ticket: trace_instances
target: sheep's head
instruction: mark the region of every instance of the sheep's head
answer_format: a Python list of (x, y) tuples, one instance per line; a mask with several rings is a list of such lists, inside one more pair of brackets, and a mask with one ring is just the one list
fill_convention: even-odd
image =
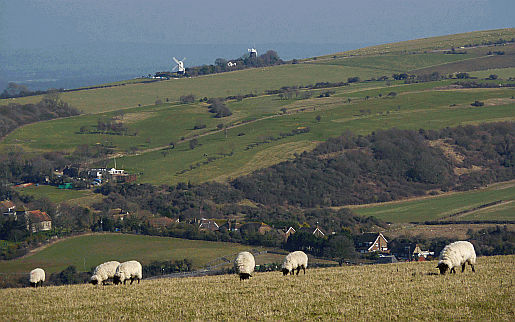
[(252, 275), (247, 273), (240, 273), (239, 276), (240, 276), (240, 280), (245, 280), (250, 278), (251, 276), (252, 278)]
[(95, 276), (93, 276), (90, 281), (89, 283), (91, 283), (93, 285), (97, 285), (98, 283), (97, 277)]
[(36, 287), (37, 285), (38, 284), (34, 282), (30, 282), (30, 286), (32, 287)]
[(288, 274), (290, 271), (288, 269), (284, 268), (281, 270), (283, 274), (283, 276), (289, 275)]
[(437, 267), (440, 271), (441, 276), (442, 275), (445, 275), (447, 271), (449, 268), (449, 266), (447, 264), (443, 263), (439, 263)]
[(123, 280), (121, 276), (117, 274), (117, 276), (116, 274), (113, 278), (113, 283), (116, 285), (121, 284)]

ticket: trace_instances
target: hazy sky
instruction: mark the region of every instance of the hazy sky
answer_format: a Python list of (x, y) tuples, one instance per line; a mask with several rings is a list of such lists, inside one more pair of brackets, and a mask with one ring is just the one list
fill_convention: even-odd
[(254, 0), (223, 1), (209, 0), (49, 0), (0, 0), (0, 46), (4, 49), (36, 48), (77, 43), (102, 42), (123, 42), (181, 44), (243, 44), (266, 43), (306, 43), (313, 44), (336, 43), (340, 44), (355, 43), (369, 43), (378, 44), (479, 30), (514, 27), (515, 0), (392, 0), (282, 1)]

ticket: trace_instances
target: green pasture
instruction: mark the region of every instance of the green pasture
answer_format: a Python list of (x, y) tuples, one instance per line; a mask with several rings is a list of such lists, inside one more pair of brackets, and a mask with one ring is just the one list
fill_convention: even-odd
[[(445, 194), (444, 195), (382, 204), (350, 207), (353, 212), (360, 216), (368, 217), (373, 216), (388, 222), (405, 222), (416, 221), (421, 222), (445, 219), (452, 220), (515, 220), (515, 185), (513, 183), (505, 183), (495, 184), (483, 189), (470, 191), (461, 193)], [(485, 204), (491, 203), (500, 200), (505, 201), (498, 205), (456, 216), (445, 218), (456, 213), (467, 210), (471, 210)]]
[[(463, 124), (512, 120), (515, 101), (512, 102), (513, 91), (504, 89), (454, 90), (427, 90), (448, 85), (452, 81), (444, 81), (435, 83), (386, 85), (383, 81), (378, 84), (337, 87), (333, 96), (324, 98), (282, 100), (276, 95), (267, 95), (227, 103), (234, 114), (229, 118), (216, 119), (207, 110), (207, 104), (165, 104), (157, 106), (138, 107), (126, 110), (121, 120), (139, 135), (113, 135), (98, 133), (96, 126), (99, 119), (110, 119), (114, 112), (41, 122), (23, 127), (8, 135), (2, 143), (5, 148), (14, 144), (28, 150), (41, 151), (71, 149), (79, 144), (100, 145), (107, 141), (110, 146), (115, 146), (116, 151), (124, 153), (136, 146), (139, 150), (135, 155), (128, 154), (117, 159), (117, 167), (132, 173), (138, 173), (140, 182), (162, 183), (199, 182), (222, 177), (235, 177), (237, 173), (246, 173), (287, 160), (295, 153), (310, 150), (319, 142), (338, 135), (347, 130), (364, 135), (377, 130), (395, 127), (402, 129), (436, 129)], [(247, 149), (249, 145), (262, 141), (269, 136), (277, 137), (279, 133), (309, 127), (312, 131)], [(191, 150), (188, 141), (180, 141), (182, 137), (198, 139), (199, 146)], [(469, 104), (477, 100), (488, 103), (483, 107), (473, 107)], [(229, 126), (226, 134), (215, 127), (220, 123)], [(194, 125), (200, 121), (207, 126), (203, 129), (193, 130)], [(504, 99), (499, 105), (489, 105), (496, 99)], [(78, 132), (81, 126), (88, 126), (84, 135)], [(178, 142), (173, 150), (168, 146), (171, 141)], [(282, 153), (281, 147), (287, 147), (291, 153)], [(388, 97), (389, 92), (397, 92), (396, 97)], [(208, 159), (214, 157), (219, 159), (208, 163)], [(321, 116), (320, 123), (315, 120), (317, 115)], [(256, 120), (248, 123), (240, 123), (245, 120)], [(112, 160), (109, 165), (114, 166)]]
[(20, 187), (14, 188), (17, 192), (23, 195), (32, 195), (38, 198), (47, 197), (51, 202), (58, 203), (72, 199), (84, 198), (89, 196), (93, 194), (93, 193), (89, 191), (65, 189), (59, 189), (55, 186), (43, 185), (34, 185), (26, 187)]
[[(359, 76), (364, 79), (380, 76), (376, 71), (362, 68), (322, 65), (296, 64), (262, 68), (257, 68), (232, 72), (189, 78), (174, 79), (147, 84), (136, 84), (107, 88), (63, 93), (59, 98), (87, 114), (92, 113), (100, 113), (139, 106), (152, 105), (159, 99), (166, 103), (166, 97), (172, 102), (178, 101), (181, 95), (194, 94), (197, 99), (205, 97), (226, 97), (232, 95), (255, 93), (261, 94), (266, 90), (274, 90), (286, 86), (304, 86), (321, 82), (345, 82), (350, 77)], [(7, 104), (14, 101), (21, 104), (38, 102), (42, 97), (35, 96), (10, 100), (1, 100), (0, 104)]]
[(99, 234), (84, 235), (65, 239), (52, 244), (42, 250), (22, 258), (8, 261), (0, 261), (0, 273), (15, 273), (28, 272), (36, 267), (43, 267), (48, 274), (61, 271), (71, 265), (76, 266), (78, 271), (89, 271), (93, 267), (110, 260), (116, 260), (121, 262), (129, 260), (138, 260), (143, 264), (147, 264), (154, 260), (180, 260), (187, 259), (192, 260), (195, 267), (201, 268), (209, 262), (223, 256), (229, 256), (252, 247), (231, 243), (186, 240), (174, 238), (136, 235), (107, 233)]
[(474, 72), (470, 72), (469, 74), (474, 77), (481, 79), (489, 78), (489, 76), (493, 74), (498, 76), (498, 79), (505, 80), (510, 78), (515, 78), (515, 68), (504, 68), (502, 69), (494, 69), (482, 71)]
[[(504, 92), (479, 91), (470, 93), (466, 92), (440, 91), (436, 92), (421, 92), (397, 96), (393, 99), (385, 98), (347, 103), (340, 101), (326, 107), (319, 107), (300, 113), (281, 115), (228, 129), (227, 139), (222, 131), (198, 138), (200, 146), (193, 150), (189, 150), (189, 143), (181, 144), (164, 156), (158, 151), (135, 156), (127, 156), (117, 160), (117, 164), (127, 170), (143, 172), (139, 179), (143, 182), (152, 182), (156, 183), (199, 182), (222, 176), (235, 178), (237, 172), (249, 173), (251, 167), (256, 170), (291, 158), (292, 154), (283, 153), (280, 147), (298, 142), (295, 146), (295, 153), (301, 153), (305, 150), (311, 150), (319, 142), (338, 135), (346, 130), (365, 135), (373, 131), (395, 127), (402, 129), (437, 129), (464, 124), (513, 120), (514, 102), (510, 104), (476, 107), (469, 106), (476, 100), (486, 100), (493, 98), (507, 96)], [(264, 136), (271, 135), (276, 136), (281, 132), (289, 132), (295, 128), (310, 127), (310, 132), (263, 144), (258, 147), (245, 150), (248, 145), (262, 140)], [(226, 154), (234, 150), (232, 157), (227, 155), (223, 158), (207, 164), (201, 164), (211, 157)], [(189, 169), (190, 165), (195, 168), (183, 174), (177, 174), (180, 170)], [(361, 110), (370, 110), (370, 114), (361, 114)], [(317, 115), (321, 116), (320, 123), (314, 119)], [(455, 107), (448, 106), (456, 103)]]

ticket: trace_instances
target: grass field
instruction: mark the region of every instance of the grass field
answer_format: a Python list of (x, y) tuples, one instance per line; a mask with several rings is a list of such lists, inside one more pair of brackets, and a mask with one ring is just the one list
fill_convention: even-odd
[(515, 256), (478, 257), (475, 274), (468, 267), (464, 273), (443, 276), (437, 275), (436, 262), (417, 262), (382, 265), (352, 266), (322, 269), (308, 269), (306, 275), (284, 277), (280, 272), (256, 273), (250, 280), (242, 282), (236, 275), (175, 279), (142, 280), (138, 285), (106, 286), (78, 285), (40, 288), (0, 289), (0, 320), (19, 321), (73, 321), (77, 320), (176, 321), (411, 321), (514, 321), (515, 309), (513, 305), (515, 298)]
[[(346, 130), (365, 135), (373, 131), (395, 127), (403, 129), (436, 129), (463, 124), (512, 120), (515, 101), (510, 100), (514, 92), (509, 90), (427, 90), (433, 87), (448, 86), (449, 80), (438, 83), (388, 86), (383, 82), (376, 82), (375, 87), (368, 84), (338, 88), (332, 97), (303, 100), (281, 100), (276, 96), (262, 96), (228, 104), (234, 115), (226, 119), (214, 119), (203, 103), (190, 105), (168, 104), (130, 109), (126, 111), (122, 120), (138, 133), (138, 135), (108, 135), (95, 132), (98, 115), (84, 115), (79, 117), (38, 123), (23, 127), (8, 135), (2, 142), (3, 148), (15, 145), (30, 151), (41, 151), (71, 149), (80, 144), (100, 145), (107, 141), (120, 153), (125, 153), (133, 147), (140, 149), (138, 153), (117, 159), (117, 166), (133, 173), (139, 173), (138, 181), (154, 183), (200, 182), (217, 178), (227, 178), (250, 173), (255, 170), (289, 159), (293, 153), (301, 153), (314, 147), (316, 143), (338, 135)], [(281, 133), (308, 126), (311, 132), (263, 144), (256, 148), (248, 149), (249, 145), (263, 140), (265, 136), (277, 136)], [(187, 139), (196, 136), (200, 145), (192, 151), (188, 142), (178, 143), (174, 149), (165, 149), (171, 141), (179, 142), (183, 136)], [(469, 105), (476, 100), (488, 102), (500, 99), (482, 108), (474, 108)], [(217, 131), (216, 127), (220, 122), (229, 126), (226, 138), (224, 131)], [(204, 130), (193, 130), (194, 125), (200, 120), (207, 126)], [(87, 126), (89, 130), (84, 135), (78, 132), (81, 126)], [(207, 162), (210, 157), (219, 157), (223, 154), (227, 155), (223, 159)], [(394, 99), (385, 98), (390, 91), (398, 94)], [(278, 153), (286, 145), (291, 153)], [(102, 117), (108, 118), (113, 115), (105, 112)], [(314, 120), (317, 115), (321, 116), (321, 122)], [(256, 120), (245, 124), (240, 123), (250, 119)], [(115, 166), (112, 160), (108, 166)], [(281, 109), (287, 110), (284, 115)]]
[(505, 79), (503, 80), (510, 78), (510, 77), (515, 78), (515, 68), (506, 68), (502, 69), (492, 69), (484, 71), (475, 72), (471, 72), (470, 75), (481, 79), (485, 79), (489, 77), (493, 74), (498, 76), (499, 79)]
[(43, 267), (47, 273), (59, 272), (71, 265), (76, 266), (78, 271), (89, 271), (91, 267), (95, 267), (101, 263), (111, 260), (125, 261), (130, 260), (137, 260), (146, 265), (153, 260), (181, 260), (186, 258), (193, 261), (193, 265), (197, 268), (201, 268), (210, 261), (220, 257), (234, 254), (241, 251), (250, 249), (252, 247), (231, 243), (186, 240), (182, 239), (137, 235), (107, 233), (84, 235), (65, 239), (54, 243), (41, 250), (22, 258), (9, 261), (0, 261), (0, 273), (17, 273), (28, 272), (35, 267)]
[[(513, 181), (504, 183), (494, 184), (482, 189), (460, 193), (446, 194), (438, 196), (406, 200), (408, 201), (391, 202), (383, 204), (358, 206), (349, 207), (353, 212), (361, 216), (373, 216), (381, 219), (385, 221), (394, 223), (439, 220), (443, 219), (454, 220), (515, 220), (515, 184)], [(445, 218), (462, 211), (471, 210), (482, 205), (492, 203), (500, 200), (504, 201), (494, 206), (468, 212), (459, 215)]]
[(59, 189), (55, 186), (43, 185), (34, 185), (26, 187), (15, 188), (16, 191), (23, 195), (32, 195), (38, 198), (47, 197), (51, 201), (55, 203), (59, 203), (66, 200), (71, 200), (75, 199), (93, 197), (91, 196), (95, 194), (92, 192), (87, 190), (83, 191), (72, 190), (66, 189)]

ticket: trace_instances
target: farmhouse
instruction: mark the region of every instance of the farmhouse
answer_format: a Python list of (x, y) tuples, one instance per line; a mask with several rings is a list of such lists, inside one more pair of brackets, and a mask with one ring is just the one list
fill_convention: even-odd
[(273, 230), (273, 228), (266, 224), (262, 222), (250, 222), (252, 223), (247, 223), (241, 226), (239, 230), (251, 232), (256, 232), (260, 234), (264, 234), (269, 231)]
[(16, 209), (16, 205), (10, 200), (4, 200), (0, 202), (0, 212), (5, 216), (10, 218), (15, 216)]
[(209, 219), (202, 218), (199, 222), (199, 229), (202, 230), (208, 230), (215, 231), (219, 230), (220, 227), (219, 226), (213, 219)]
[(317, 237), (324, 237), (325, 235), (325, 234), (318, 226), (314, 228), (306, 227), (302, 227), (298, 230), (300, 231), (310, 233), (316, 236)]
[(148, 220), (149, 224), (152, 228), (160, 230), (171, 226), (180, 221), (177, 219), (173, 219), (166, 217), (155, 217), (153, 218), (149, 218)]
[(356, 243), (356, 250), (361, 253), (380, 252), (389, 252), (388, 247), (388, 242), (384, 236), (380, 233), (363, 233), (358, 239)]
[(241, 223), (238, 223), (234, 221), (228, 220), (227, 222), (219, 227), (221, 231), (222, 230), (233, 231), (233, 232), (238, 231), (239, 231), (242, 225)]
[(290, 228), (277, 229), (277, 232), (282, 236), (284, 236), (286, 242), (289, 236), (295, 233), (297, 231), (292, 227), (288, 227)]
[(47, 231), (52, 229), (52, 221), (49, 215), (45, 212), (38, 210), (33, 210), (31, 211), (27, 211), (25, 212), (27, 224), (27, 229), (33, 233), (43, 231)]
[(429, 256), (434, 256), (434, 252), (426, 251), (421, 250), (421, 249), (418, 244), (417, 244), (412, 254), (413, 258), (415, 258), (420, 260), (421, 258), (425, 259)]

